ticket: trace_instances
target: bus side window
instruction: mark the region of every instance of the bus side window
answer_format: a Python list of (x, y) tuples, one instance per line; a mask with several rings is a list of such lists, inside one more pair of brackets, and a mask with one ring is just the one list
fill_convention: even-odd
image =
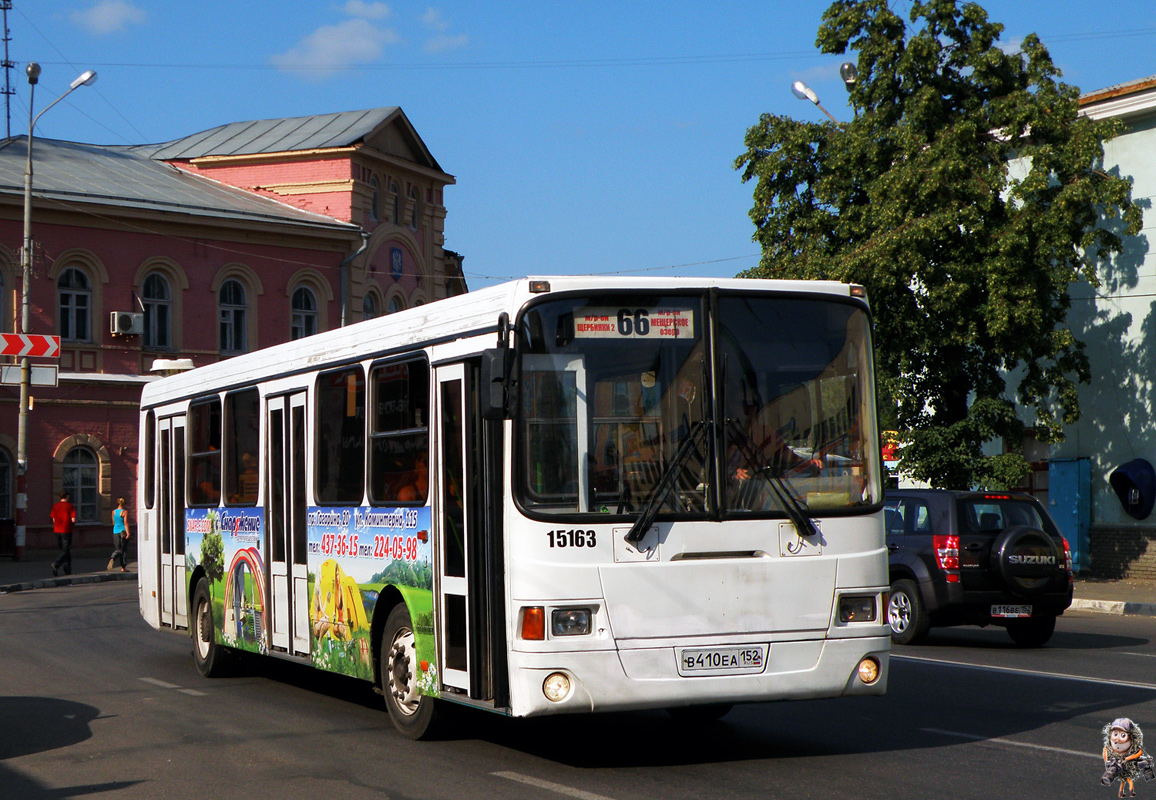
[(375, 366), (371, 373), (373, 413), (371, 419), (371, 458), (369, 483), (371, 503), (408, 503), (423, 504), (428, 497), (429, 389), (429, 367), (423, 358)]
[(188, 416), (189, 451), (188, 456), (188, 493), (190, 506), (209, 506), (218, 504), (221, 487), (221, 406), (219, 398), (215, 397), (208, 400), (196, 401), (190, 405)]
[(317, 381), (316, 401), (317, 441), (315, 470), (318, 501), (322, 503), (347, 504), (360, 504), (364, 494), (365, 450), (365, 377), (361, 366), (355, 366), (320, 374)]
[(225, 397), (225, 428), (226, 446), (224, 470), (224, 480), (226, 488), (226, 502), (230, 505), (252, 505), (256, 503), (258, 492), (258, 458), (260, 415), (260, 400), (258, 390), (254, 388), (232, 393)]

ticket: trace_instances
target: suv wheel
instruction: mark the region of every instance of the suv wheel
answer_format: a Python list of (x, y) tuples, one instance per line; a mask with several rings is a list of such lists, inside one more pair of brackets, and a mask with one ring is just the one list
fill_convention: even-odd
[(915, 583), (910, 580), (902, 579), (894, 582), (891, 586), (887, 612), (893, 642), (900, 644), (909, 644), (914, 643), (925, 637), (930, 627), (930, 618), (924, 609)]
[(1054, 631), (1056, 623), (1056, 616), (1042, 616), (1025, 619), (1014, 619), (1007, 622), (1007, 632), (1015, 644), (1021, 647), (1030, 648), (1040, 647), (1050, 639)]

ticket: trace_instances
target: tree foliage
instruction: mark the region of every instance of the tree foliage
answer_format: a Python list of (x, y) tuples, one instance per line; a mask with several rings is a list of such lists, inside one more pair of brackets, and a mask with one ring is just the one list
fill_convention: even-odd
[[(223, 541), (217, 521), (213, 519), (209, 532), (205, 533), (201, 543), (200, 562), (209, 580), (210, 592), (215, 583), (223, 577), (224, 571), (223, 557), (224, 553)], [(217, 513), (209, 511), (211, 516)]]
[(1131, 182), (1103, 171), (1103, 143), (1118, 133), (1117, 123), (1078, 116), (1078, 89), (1063, 83), (1044, 45), (1032, 34), (1012, 53), (997, 45), (1002, 28), (977, 4), (943, 0), (913, 1), (908, 22), (891, 11), (887, 0), (838, 0), (825, 11), (816, 44), (825, 53), (857, 52), (858, 80), (849, 97), (856, 116), (845, 124), (812, 123), (766, 114), (746, 133), (746, 152), (735, 161), (745, 181), (755, 181), (752, 215), (763, 256), (746, 277), (825, 278), (866, 285), (873, 306), (881, 394), (892, 397), (902, 440), (900, 469), (933, 485), (952, 488), (1014, 486), (1029, 470), (1020, 454), (984, 458), (983, 445), (1000, 437), (1018, 446), (1024, 431), (1016, 401), (1033, 414), (1038, 439), (1061, 441), (1063, 426), (1078, 419), (1077, 383), (1091, 379), (1084, 347), (1066, 326), (1070, 285), (1081, 280), (1097, 284), (1097, 264), (1122, 249), (1121, 236), (1138, 233), (1142, 213), (1131, 201)]

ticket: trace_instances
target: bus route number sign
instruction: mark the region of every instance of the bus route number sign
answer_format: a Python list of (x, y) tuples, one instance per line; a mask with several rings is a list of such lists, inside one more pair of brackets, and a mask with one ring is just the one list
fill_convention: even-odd
[(694, 334), (694, 310), (685, 308), (666, 308), (623, 307), (619, 308), (589, 308), (574, 312), (575, 338), (634, 339), (689, 338)]
[(757, 674), (764, 672), (768, 646), (765, 644), (730, 647), (682, 649), (678, 651), (678, 671), (681, 676), (700, 675), (724, 675)]

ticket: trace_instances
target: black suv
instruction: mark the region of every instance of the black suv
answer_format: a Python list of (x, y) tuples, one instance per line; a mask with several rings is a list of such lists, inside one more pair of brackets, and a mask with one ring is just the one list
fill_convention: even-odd
[(1070, 548), (1041, 504), (1028, 494), (909, 489), (888, 491), (884, 502), (891, 588), (887, 611), (894, 643), (910, 644), (924, 637), (931, 626), (998, 624), (1006, 628), (1015, 644), (1025, 647), (1041, 647), (1052, 635), (1057, 617), (1071, 604), (1074, 583)]

